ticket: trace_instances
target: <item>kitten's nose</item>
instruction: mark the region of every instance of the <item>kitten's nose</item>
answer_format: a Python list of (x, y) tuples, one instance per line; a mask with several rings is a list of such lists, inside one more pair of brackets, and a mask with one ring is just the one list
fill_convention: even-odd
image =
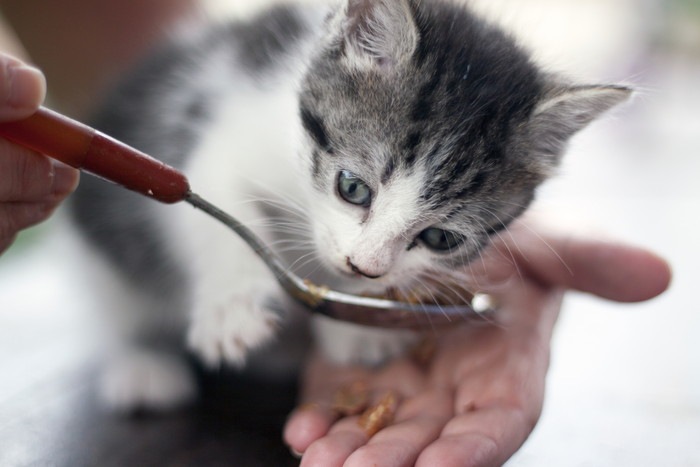
[(355, 273), (371, 279), (375, 279), (379, 278), (383, 275), (382, 274), (376, 275), (368, 273), (364, 271), (355, 265), (349, 257), (346, 257), (346, 263), (349, 268)]

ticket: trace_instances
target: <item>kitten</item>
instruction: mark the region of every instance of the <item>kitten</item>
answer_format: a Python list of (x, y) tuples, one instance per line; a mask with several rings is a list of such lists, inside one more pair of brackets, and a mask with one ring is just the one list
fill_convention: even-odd
[[(577, 86), (541, 71), (511, 38), (457, 4), (436, 0), (345, 0), (333, 7), (277, 6), (246, 22), (210, 25), (161, 49), (117, 88), (93, 123), (103, 131), (186, 171), (193, 189), (255, 230), (289, 260), (291, 267), (320, 283), (351, 292), (417, 287), (425, 274), (454, 275), (531, 203), (537, 186), (553, 172), (571, 136), (608, 109), (628, 98), (630, 89), (619, 86)], [(95, 179), (85, 177), (74, 199), (72, 213), (100, 268), (116, 298), (102, 300), (112, 317), (120, 355), (105, 372), (104, 395), (114, 406), (168, 408), (193, 396), (195, 387), (187, 366), (169, 349), (183, 342), (209, 365), (250, 363), (269, 372), (280, 371), (291, 359), (291, 338), (306, 327), (306, 315), (295, 313), (260, 260), (224, 226), (186, 205), (163, 206)], [(403, 351), (414, 337), (411, 333), (363, 328), (314, 318), (316, 338), (324, 354), (337, 361), (374, 364)], [(277, 351), (261, 357), (280, 327), (289, 335), (279, 339)]]

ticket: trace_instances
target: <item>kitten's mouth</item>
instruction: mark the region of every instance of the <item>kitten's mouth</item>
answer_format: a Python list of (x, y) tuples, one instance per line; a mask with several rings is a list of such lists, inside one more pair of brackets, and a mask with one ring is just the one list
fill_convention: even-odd
[(370, 276), (357, 271), (345, 268), (340, 267), (336, 267), (335, 270), (340, 276), (347, 278), (351, 278), (357, 281), (366, 282), (372, 281), (373, 282), (379, 282), (377, 281), (383, 277), (381, 276)]
[(343, 267), (335, 266), (332, 271), (339, 277), (343, 278), (347, 293), (361, 293), (368, 290), (371, 290), (378, 293), (393, 285), (390, 280), (387, 279), (387, 276), (370, 277)]

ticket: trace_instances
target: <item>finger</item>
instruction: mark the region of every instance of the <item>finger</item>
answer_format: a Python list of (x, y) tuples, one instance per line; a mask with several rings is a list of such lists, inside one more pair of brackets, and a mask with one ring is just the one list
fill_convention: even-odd
[(26, 228), (34, 225), (48, 218), (56, 205), (40, 203), (38, 204), (30, 203), (14, 203), (10, 204), (0, 204), (0, 238), (7, 247), (19, 231)]
[(330, 428), (339, 417), (337, 411), (333, 409), (333, 401), (339, 389), (360, 381), (368, 381), (368, 397), (376, 399), (391, 389), (406, 399), (423, 390), (426, 383), (424, 374), (417, 366), (407, 359), (401, 359), (373, 372), (363, 367), (349, 367), (345, 368), (335, 367), (319, 358), (314, 360), (310, 365), (305, 379), (304, 404), (291, 414), (285, 426), (283, 437), (292, 450), (298, 453), (304, 453), (311, 443), (327, 434)]
[(37, 69), (27, 65), (15, 58), (4, 54), (0, 54), (0, 121), (8, 121), (25, 118), (34, 113), (45, 98), (46, 90), (46, 82), (43, 74)]
[[(348, 416), (341, 419), (333, 424), (327, 435), (311, 444), (308, 449), (303, 453), (301, 466), (332, 466), (341, 465), (345, 466), (347, 460), (351, 455), (368, 441), (371, 435), (360, 422), (361, 416)], [(373, 406), (379, 402), (385, 394), (380, 397), (376, 392), (370, 400), (369, 406)]]
[(360, 427), (358, 423), (358, 417), (348, 417), (341, 420), (334, 425), (326, 436), (312, 443), (304, 453), (301, 462), (301, 467), (338, 467), (343, 466), (345, 462), (352, 453), (366, 443), (368, 439), (367, 435)]
[(634, 302), (648, 300), (662, 293), (668, 288), (671, 278), (671, 270), (669, 264), (659, 256), (642, 248), (602, 241), (571, 243), (566, 255), (571, 266), (576, 273), (567, 285), (578, 290), (595, 294), (602, 297), (623, 302)]
[(0, 253), (6, 251), (13, 243), (18, 233), (22, 230), (37, 224), (45, 220), (51, 216), (57, 205), (58, 200), (54, 199), (53, 201), (48, 201), (44, 203), (0, 203)]
[(550, 244), (557, 254), (544, 255), (536, 260), (534, 256), (528, 256), (530, 272), (540, 281), (594, 294), (603, 298), (624, 302), (633, 302), (642, 301), (655, 297), (667, 289), (671, 276), (670, 268), (667, 262), (653, 253), (641, 248), (607, 241), (560, 237), (552, 240)]
[(314, 355), (309, 360), (303, 376), (302, 403), (289, 417), (284, 428), (283, 439), (293, 452), (304, 453), (313, 442), (326, 435), (335, 421), (339, 418), (338, 413), (332, 408), (334, 395), (339, 388), (357, 381), (366, 381), (370, 375), (369, 370), (358, 366), (354, 367), (336, 367), (318, 355)]
[(421, 451), (439, 436), (443, 428), (452, 415), (453, 396), (451, 392), (438, 390), (423, 393), (413, 398), (404, 401), (399, 407), (395, 421), (372, 437), (366, 445), (359, 448), (346, 460), (345, 467), (361, 467), (375, 465), (379, 465), (387, 467), (409, 467), (413, 466)]
[[(389, 422), (388, 426), (382, 428), (373, 436), (367, 432), (367, 427), (359, 422), (361, 417), (356, 416), (343, 418), (333, 425), (326, 436), (311, 444), (304, 454), (302, 465), (342, 465), (346, 467), (372, 465), (380, 465), (388, 467), (412, 466), (420, 451), (437, 437), (452, 414), (452, 394), (445, 391), (436, 391), (422, 394), (399, 403), (394, 421)], [(375, 392), (372, 405), (384, 397), (386, 393)]]
[(294, 453), (302, 454), (306, 452), (311, 444), (326, 435), (329, 431), (334, 422), (338, 419), (338, 415), (328, 404), (324, 406), (319, 404), (310, 403), (302, 406), (294, 411), (288, 419), (284, 427), (283, 438), (285, 442)]
[(416, 462), (416, 467), (429, 467), (439, 465), (443, 467), (482, 467), (502, 465), (522, 444), (533, 427), (528, 425), (520, 410), (501, 407), (487, 408), (457, 416), (446, 425), (440, 437), (423, 451)]
[(494, 243), (495, 250), (499, 252), (501, 257), (510, 256), (520, 273), (530, 276), (547, 286), (560, 286), (594, 294), (604, 298), (625, 302), (644, 301), (661, 293), (668, 287), (671, 275), (670, 268), (666, 261), (648, 250), (608, 240), (597, 239), (592, 237), (578, 237), (548, 229), (536, 230), (521, 223), (514, 227), (512, 235), (503, 237)]
[(63, 164), (55, 162), (40, 154), (14, 145), (6, 140), (0, 140), (0, 173), (2, 177), (0, 181), (0, 201), (13, 202), (29, 202), (46, 200), (50, 197), (55, 196), (62, 199), (76, 188), (79, 178), (78, 171)]

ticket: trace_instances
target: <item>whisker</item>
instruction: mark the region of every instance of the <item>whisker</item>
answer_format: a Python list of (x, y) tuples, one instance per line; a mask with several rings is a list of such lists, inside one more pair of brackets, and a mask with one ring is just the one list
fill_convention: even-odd
[(300, 269), (308, 264), (313, 261), (317, 261), (318, 259), (315, 251), (310, 251), (296, 259), (296, 260), (286, 268), (289, 270), (294, 270), (295, 268)]
[[(398, 286), (399, 293), (404, 296), (409, 297), (415, 294), (415, 286), (418, 285), (422, 287), (428, 289), (422, 282), (421, 278), (417, 277), (413, 285), (402, 286)], [(426, 305), (422, 300), (419, 304), (422, 308), (425, 315), (432, 329), (433, 333), (438, 332), (431, 318), (431, 314), (427, 312)]]
[(530, 227), (525, 223), (523, 223), (526, 229), (535, 235), (550, 251), (550, 252), (554, 254), (557, 259), (572, 277), (574, 274), (572, 269), (550, 243), (545, 240), (538, 232)]

